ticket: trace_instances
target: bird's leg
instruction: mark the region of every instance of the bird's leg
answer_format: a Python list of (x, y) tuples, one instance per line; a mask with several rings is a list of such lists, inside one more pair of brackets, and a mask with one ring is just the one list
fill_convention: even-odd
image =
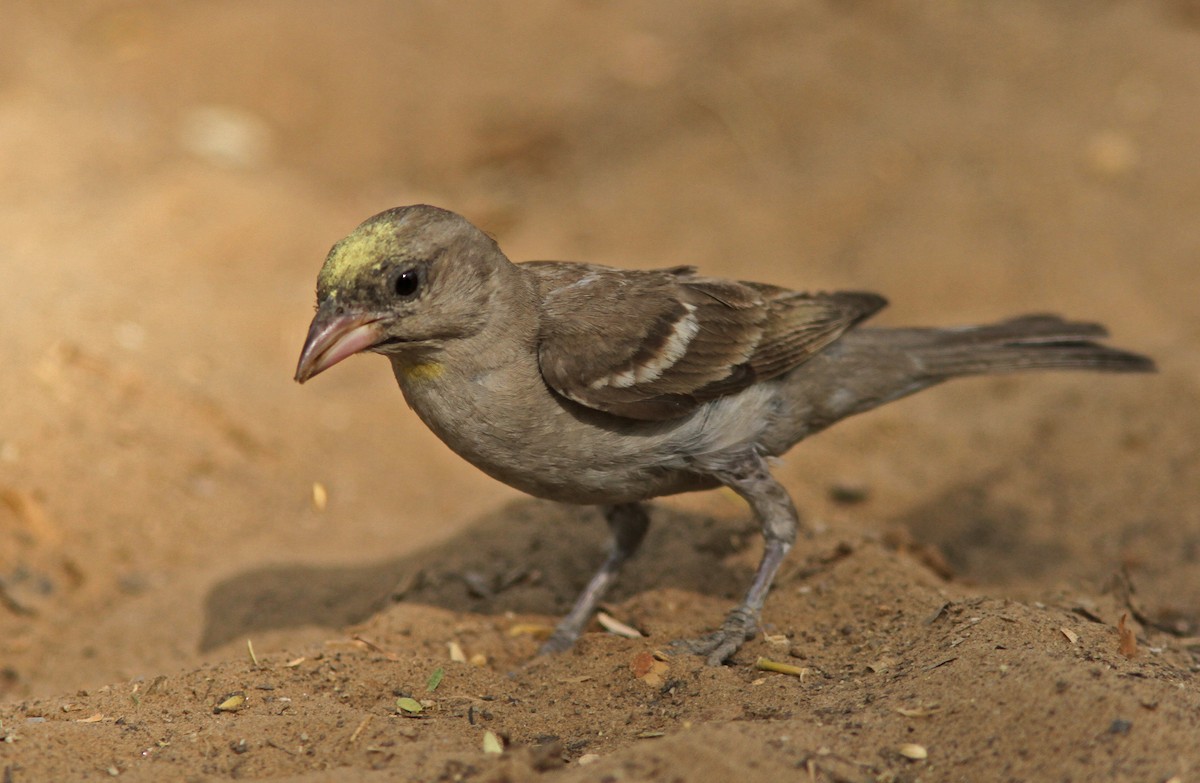
[(614, 537), (607, 558), (577, 598), (572, 609), (558, 624), (552, 634), (538, 651), (542, 654), (565, 650), (573, 645), (590, 619), (602, 597), (615, 581), (622, 566), (636, 551), (642, 542), (649, 526), (649, 518), (645, 509), (639, 502), (604, 507), (604, 514)]
[(798, 514), (788, 492), (770, 473), (765, 459), (754, 452), (734, 462), (726, 463), (711, 471), (715, 477), (747, 501), (761, 524), (765, 550), (750, 587), (741, 603), (729, 613), (719, 630), (698, 639), (677, 641), (676, 646), (690, 653), (706, 656), (708, 665), (721, 665), (735, 653), (744, 641), (751, 639), (757, 634), (760, 615), (775, 576), (795, 540), (798, 527)]

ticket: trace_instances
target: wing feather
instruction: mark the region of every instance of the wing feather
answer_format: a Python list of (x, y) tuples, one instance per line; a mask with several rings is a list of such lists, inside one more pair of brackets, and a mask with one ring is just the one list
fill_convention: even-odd
[(886, 300), (874, 294), (853, 292), (803, 293), (768, 285), (698, 276), (692, 267), (637, 271), (561, 262), (528, 262), (522, 266), (535, 274), (541, 293), (541, 324), (538, 349), (540, 368), (548, 386), (564, 397), (587, 407), (634, 419), (663, 420), (683, 416), (705, 402), (740, 391), (751, 384), (784, 374), (830, 344), (849, 328), (881, 308)]

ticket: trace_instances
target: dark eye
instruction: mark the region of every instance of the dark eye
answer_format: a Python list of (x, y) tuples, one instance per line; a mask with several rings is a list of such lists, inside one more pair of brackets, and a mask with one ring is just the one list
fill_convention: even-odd
[(413, 296), (417, 293), (420, 281), (417, 269), (407, 269), (400, 272), (395, 278), (393, 282), (393, 290), (396, 295), (402, 298), (409, 298)]

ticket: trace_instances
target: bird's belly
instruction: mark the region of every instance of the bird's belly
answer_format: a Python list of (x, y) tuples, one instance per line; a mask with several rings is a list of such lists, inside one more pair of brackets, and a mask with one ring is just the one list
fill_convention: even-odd
[(511, 418), (495, 419), (482, 412), (467, 422), (425, 421), (454, 452), (491, 477), (531, 495), (561, 502), (587, 504), (610, 504), (637, 501), (657, 496), (707, 488), (714, 484), (686, 468), (686, 461), (673, 453), (631, 448), (631, 443), (612, 433), (553, 413), (545, 416), (523, 415), (517, 427)]
[(510, 379), (491, 377), (470, 381), (413, 383), (402, 378), (401, 387), (410, 406), (443, 442), (471, 464), (501, 482), (532, 495), (561, 502), (606, 505), (717, 487), (717, 482), (693, 465), (696, 453), (713, 451), (714, 433), (704, 432), (707, 424), (719, 426), (728, 422), (710, 422), (711, 416), (697, 416), (666, 422), (642, 422), (623, 419), (587, 409), (559, 398), (541, 383), (521, 385)]

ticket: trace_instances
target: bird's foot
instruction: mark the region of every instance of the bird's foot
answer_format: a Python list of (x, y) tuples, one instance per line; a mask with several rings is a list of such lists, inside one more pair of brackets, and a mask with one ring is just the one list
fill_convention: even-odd
[(538, 649), (538, 656), (566, 651), (573, 646), (581, 634), (582, 629), (565, 621), (559, 623), (552, 633)]
[(671, 646), (672, 650), (706, 657), (706, 663), (711, 666), (719, 666), (726, 662), (741, 646), (744, 642), (754, 638), (758, 631), (757, 622), (753, 613), (740, 605), (730, 612), (719, 630), (694, 639), (676, 640)]

